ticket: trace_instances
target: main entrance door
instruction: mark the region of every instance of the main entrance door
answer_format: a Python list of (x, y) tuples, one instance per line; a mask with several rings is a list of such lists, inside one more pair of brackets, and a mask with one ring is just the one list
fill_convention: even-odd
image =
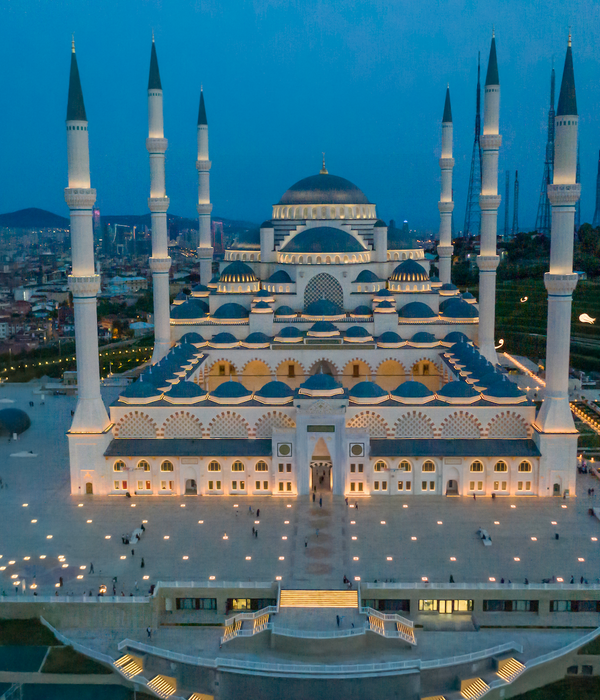
[(316, 443), (310, 463), (311, 476), (310, 479), (310, 487), (312, 491), (332, 492), (332, 460), (325, 441), (322, 437)]
[(91, 482), (86, 482), (85, 489), (86, 494), (89, 495), (93, 495), (93, 483)]

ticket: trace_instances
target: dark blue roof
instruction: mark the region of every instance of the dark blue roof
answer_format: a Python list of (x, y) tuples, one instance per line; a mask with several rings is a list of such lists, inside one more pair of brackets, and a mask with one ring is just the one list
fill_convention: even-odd
[(103, 456), (112, 457), (124, 456), (143, 457), (169, 457), (188, 456), (211, 457), (251, 457), (270, 456), (272, 452), (272, 439), (242, 439), (228, 438), (226, 439), (170, 439), (166, 440), (146, 439), (113, 439)]
[(293, 326), (286, 326), (280, 331), (276, 334), (280, 337), (289, 338), (295, 338), (302, 337), (302, 332), (297, 327)]
[(340, 388), (343, 386), (335, 380), (333, 376), (323, 373), (319, 373), (310, 376), (305, 382), (300, 385), (300, 388), (316, 391), (328, 391), (334, 389)]
[(196, 293), (203, 292), (210, 292), (210, 290), (207, 286), (200, 284), (198, 284), (193, 287), (191, 291)]
[(375, 273), (370, 270), (362, 270), (354, 281), (354, 283), (372, 283), (380, 281), (380, 279)]
[(378, 310), (385, 309), (395, 309), (395, 302), (389, 301), (390, 300), (385, 300), (383, 301), (378, 303), (374, 310), (376, 313)]
[(319, 174), (307, 177), (297, 182), (286, 191), (279, 202), (280, 205), (297, 204), (369, 204), (368, 199), (361, 190), (352, 183), (344, 178), (326, 173)]
[(267, 289), (262, 289), (255, 293), (254, 296), (256, 298), (272, 298), (272, 293), (266, 290)]
[(228, 303), (218, 307), (212, 315), (215, 319), (241, 319), (248, 318), (249, 314), (248, 310), (239, 304), (235, 303)]
[(255, 395), (264, 398), (284, 398), (294, 396), (294, 390), (282, 381), (270, 381), (263, 386), (262, 388), (255, 392)]
[(182, 291), (175, 296), (175, 300), (179, 300), (184, 301), (187, 299), (187, 295)]
[(385, 288), (376, 292), (375, 296), (379, 298), (387, 297), (394, 298), (393, 294), (389, 289)]
[(458, 381), (452, 381), (443, 386), (437, 393), (440, 396), (451, 398), (471, 398), (479, 395), (479, 393), (468, 384), (466, 382)]
[(187, 381), (180, 381), (180, 382), (172, 386), (168, 393), (168, 398), (189, 398), (202, 397), (206, 396), (207, 392), (193, 382)]
[(337, 327), (332, 323), (328, 321), (318, 321), (312, 325), (312, 327), (308, 330), (317, 333), (328, 333), (335, 332), (339, 334)]
[(497, 59), (495, 40), (494, 36), (492, 38), (487, 71), (485, 85), (499, 85), (499, 79)]
[(577, 109), (572, 53), (572, 49), (569, 42), (567, 50), (564, 67), (556, 115), (559, 116), (569, 116), (578, 114)]
[(360, 305), (354, 309), (353, 314), (359, 316), (359, 315), (370, 316), (372, 315), (372, 311), (368, 306), (364, 305)]
[(270, 344), (271, 338), (267, 335), (261, 332), (253, 332), (247, 336), (244, 342), (250, 344)]
[(274, 228), (274, 226), (271, 220), (265, 220), (260, 226), (261, 230), (263, 228)]
[(199, 106), (198, 119), (197, 123), (199, 126), (203, 125), (207, 125), (207, 118), (204, 97), (202, 87), (201, 90)]
[(476, 298), (468, 291), (466, 291), (462, 294), (462, 298), (466, 300), (467, 299), (472, 299)]
[(199, 300), (193, 299), (188, 299), (187, 301), (173, 307), (170, 314), (171, 318), (177, 320), (182, 320), (197, 319), (205, 317), (207, 313), (199, 303)]
[[(440, 457), (450, 456), (471, 457), (540, 457), (540, 452), (534, 441), (530, 439), (454, 439), (375, 439), (370, 439), (371, 457), (379, 457), (403, 455), (409, 456)], [(169, 441), (151, 441), (155, 442), (171, 442)]]
[(379, 219), (375, 222), (374, 227), (386, 227), (387, 225), (383, 220)]
[(433, 334), (422, 331), (412, 335), (411, 342), (415, 343), (419, 343), (428, 344), (436, 342), (436, 338)]
[(399, 316), (402, 318), (433, 318), (437, 315), (429, 306), (422, 302), (411, 302), (403, 306), (399, 311)]
[(206, 342), (204, 338), (200, 334), (196, 332), (188, 332), (181, 337), (180, 342), (184, 344), (197, 344)]
[(289, 274), (284, 270), (278, 270), (271, 275), (266, 282), (277, 283), (292, 283), (292, 280)]
[(224, 344), (239, 343), (238, 339), (232, 334), (228, 332), (222, 332), (215, 335), (208, 341), (212, 344), (221, 344), (226, 345)]
[(420, 382), (416, 381), (405, 381), (392, 391), (391, 394), (403, 398), (423, 398), (433, 396), (434, 394), (427, 386)]
[(504, 382), (504, 375), (500, 372), (493, 370), (484, 374), (478, 378), (476, 383), (478, 386), (482, 386), (488, 388), (500, 382)]
[(255, 304), (254, 305), (253, 310), (259, 309), (257, 310), (266, 309), (271, 310), (271, 308), (270, 304), (265, 301), (260, 301)]
[(468, 343), (469, 339), (464, 333), (457, 331), (453, 331), (445, 336), (444, 340), (445, 342), (460, 343)]
[(295, 253), (342, 253), (363, 252), (367, 250), (361, 243), (348, 232), (329, 226), (320, 226), (302, 231), (294, 236), (280, 251), (286, 253), (292, 252)]
[(344, 331), (344, 336), (352, 338), (363, 338), (367, 337), (371, 335), (369, 331), (364, 326), (354, 325), (347, 327)]
[(221, 283), (256, 282), (257, 278), (252, 268), (244, 262), (238, 260), (229, 264), (221, 273), (219, 280)]
[(248, 396), (251, 396), (252, 392), (242, 385), (241, 383), (230, 380), (222, 383), (210, 392), (211, 396), (224, 399), (227, 398), (240, 398)]
[(451, 103), (450, 98), (449, 85), (447, 88), (445, 100), (443, 116), (442, 121), (444, 123), (452, 123), (452, 118)]
[(493, 384), (485, 389), (482, 393), (491, 397), (506, 398), (516, 398), (525, 396), (524, 392), (520, 390), (518, 386), (513, 382), (507, 379), (504, 379)]
[(278, 307), (275, 311), (275, 316), (295, 316), (296, 312), (290, 307), (286, 305)]
[(408, 259), (399, 264), (394, 270), (390, 278), (391, 281), (407, 282), (422, 281), (429, 281), (428, 274), (423, 266), (411, 259)]
[(386, 331), (382, 335), (378, 337), (377, 341), (380, 343), (391, 344), (396, 343), (400, 343), (404, 342), (400, 335), (395, 332), (391, 331)]
[(81, 85), (76, 56), (74, 49), (71, 54), (70, 77), (69, 81), (68, 98), (67, 113), (66, 120), (72, 120), (87, 121)]
[(441, 317), (458, 319), (465, 318), (477, 318), (480, 314), (473, 304), (470, 304), (462, 299), (455, 298), (457, 299), (451, 299), (447, 305), (446, 304), (441, 312)]
[(155, 385), (146, 379), (146, 381), (140, 378), (135, 382), (130, 385), (119, 395), (126, 398), (158, 398), (162, 392), (158, 391)]
[(444, 283), (440, 288), (441, 290), (446, 291), (455, 291), (458, 289), (454, 284), (450, 283)]
[(352, 388), (350, 389), (349, 394), (351, 397), (362, 398), (380, 398), (388, 395), (388, 392), (383, 389), (375, 383), (370, 381), (363, 381), (358, 383)]
[(309, 304), (304, 313), (304, 315), (311, 316), (338, 316), (344, 313), (336, 304), (329, 300), (325, 299), (321, 299), (310, 304)]
[(155, 45), (154, 39), (151, 47), (151, 58), (150, 65), (148, 86), (148, 90), (152, 90), (156, 89), (160, 90), (162, 89)]

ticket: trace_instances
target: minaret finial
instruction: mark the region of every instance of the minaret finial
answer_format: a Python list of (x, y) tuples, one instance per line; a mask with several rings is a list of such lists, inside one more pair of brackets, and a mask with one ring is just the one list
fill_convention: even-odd
[(72, 35), (72, 53), (75, 53), (75, 47), (74, 32)]
[(492, 38), (495, 38), (495, 26), (493, 23), (492, 32)]
[(152, 29), (152, 43), (155, 43), (155, 40), (154, 29)]
[(571, 47), (571, 28), (569, 25), (568, 42), (568, 47)]
[(325, 152), (322, 152), (322, 169), (320, 170), (320, 174), (328, 174), (328, 171), (326, 167), (325, 160)]

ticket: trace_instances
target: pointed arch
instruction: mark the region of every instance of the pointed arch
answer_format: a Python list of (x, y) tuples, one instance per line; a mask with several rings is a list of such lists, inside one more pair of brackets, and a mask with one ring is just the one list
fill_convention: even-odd
[(273, 429), (293, 429), (297, 426), (294, 420), (284, 413), (280, 411), (272, 411), (262, 416), (257, 422), (255, 428), (255, 434), (257, 438), (268, 438), (272, 437)]
[(199, 419), (188, 411), (178, 411), (167, 418), (162, 428), (163, 438), (176, 438), (199, 439), (203, 438), (203, 426)]
[(234, 412), (228, 411), (223, 411), (222, 413), (214, 417), (209, 424), (208, 431), (210, 438), (242, 438), (247, 439), (250, 435), (250, 429), (246, 420), (240, 415)]
[(462, 411), (457, 411), (444, 420), (441, 427), (441, 438), (481, 438), (482, 434), (482, 427), (480, 421), (472, 414)]
[(506, 411), (497, 415), (491, 420), (486, 429), (487, 438), (527, 438), (531, 437), (532, 431), (531, 427), (523, 417), (515, 412)]
[(372, 438), (385, 438), (391, 436), (388, 424), (380, 415), (371, 411), (363, 411), (352, 417), (346, 424), (346, 428), (357, 428), (366, 430)]
[(400, 438), (424, 438), (433, 439), (435, 436), (435, 429), (433, 421), (425, 414), (420, 411), (418, 413), (416, 410), (405, 414), (397, 420), (394, 426), (395, 437)]

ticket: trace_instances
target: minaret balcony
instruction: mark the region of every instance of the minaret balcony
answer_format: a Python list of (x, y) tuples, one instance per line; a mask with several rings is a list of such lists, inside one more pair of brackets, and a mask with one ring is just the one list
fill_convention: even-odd
[(438, 208), (441, 214), (442, 213), (451, 213), (454, 209), (454, 202), (452, 201), (439, 201), (438, 204)]
[(487, 195), (481, 194), (479, 197), (479, 203), (481, 211), (487, 211), (496, 210), (499, 208), (501, 201), (501, 195)]
[(548, 185), (547, 193), (552, 206), (574, 206), (580, 198), (581, 191), (581, 187), (580, 183), (574, 183), (572, 184)]
[(153, 273), (168, 273), (171, 266), (171, 257), (161, 258), (149, 257), (149, 264), (150, 268)]
[(154, 138), (150, 137), (146, 139), (146, 148), (150, 154), (163, 154), (166, 152), (168, 145), (168, 140), (165, 138)]
[(199, 203), (196, 207), (199, 215), (208, 215), (212, 212), (213, 206), (211, 203)]
[(68, 282), (69, 288), (73, 295), (73, 297), (95, 297), (100, 289), (100, 275), (83, 276), (69, 275), (68, 278)]
[(65, 188), (65, 200), (69, 209), (92, 209), (96, 199), (96, 189), (92, 188)]
[(166, 213), (170, 204), (170, 201), (168, 197), (160, 197), (152, 198), (152, 197), (148, 199), (148, 207), (152, 213)]
[(559, 274), (545, 273), (544, 278), (544, 284), (549, 294), (553, 296), (570, 296), (576, 287), (578, 280), (578, 275), (573, 273), (571, 274)]
[(455, 164), (455, 159), (453, 158), (443, 158), (443, 157), (439, 159), (439, 165), (442, 170), (452, 170)]
[(502, 136), (498, 134), (490, 134), (486, 135), (482, 135), (480, 138), (480, 143), (482, 151), (491, 150), (499, 150), (502, 142)]
[(197, 160), (196, 162), (196, 166), (197, 170), (201, 172), (205, 172), (210, 171), (212, 164), (213, 163), (209, 160)]
[(490, 255), (486, 256), (478, 255), (477, 258), (477, 264), (480, 271), (495, 271), (499, 264), (499, 256), (495, 255)]

